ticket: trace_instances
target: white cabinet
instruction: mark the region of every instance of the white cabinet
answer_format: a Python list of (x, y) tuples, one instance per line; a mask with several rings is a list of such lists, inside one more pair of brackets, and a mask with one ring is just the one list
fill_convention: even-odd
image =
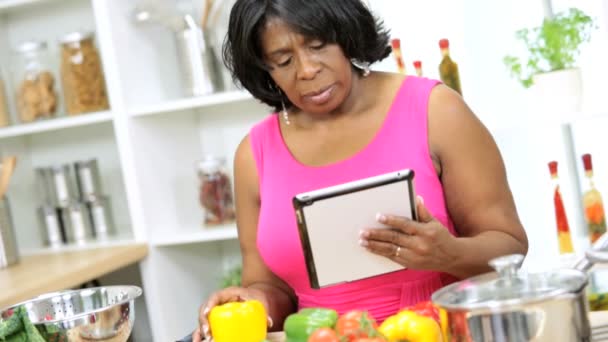
[[(108, 0), (0, 1), (0, 66), (9, 72), (10, 48), (27, 39), (47, 40), (52, 54), (58, 57), (58, 37), (72, 30), (95, 30), (97, 44), (102, 58), (111, 107), (108, 111), (71, 117), (61, 114), (55, 119), (0, 128), (0, 151), (1, 155), (18, 154), (19, 165), (9, 193), (21, 254), (48, 253), (79, 248), (146, 242), (150, 245), (149, 257), (137, 267), (107, 277), (111, 283), (141, 283), (144, 289), (145, 306), (138, 315), (138, 324), (133, 332), (137, 340), (170, 341), (189, 333), (196, 325), (198, 308), (204, 299), (219, 286), (224, 271), (240, 261), (235, 224), (204, 228), (202, 210), (198, 203), (198, 180), (196, 174), (196, 162), (208, 153), (226, 157), (231, 172), (232, 156), (240, 139), (248, 132), (250, 126), (269, 112), (268, 108), (254, 101), (248, 93), (236, 90), (203, 97), (187, 98), (182, 97), (180, 74), (171, 32), (159, 27), (135, 25), (130, 17), (136, 1)], [(35, 187), (34, 167), (66, 163), (94, 157), (98, 159), (104, 191), (110, 195), (118, 233), (110, 241), (51, 250), (42, 246), (42, 239), (35, 212), (41, 201)]]
[[(7, 69), (11, 47), (24, 39), (41, 39), (47, 41), (57, 55), (58, 37), (69, 30), (93, 29), (102, 58), (111, 107), (108, 111), (45, 121), (0, 129), (0, 154), (18, 154), (19, 164), (10, 192), (20, 249), (24, 253), (49, 253), (42, 246), (39, 229), (34, 215), (39, 199), (34, 186), (34, 168), (41, 165), (65, 163), (92, 157), (98, 158), (105, 190), (111, 196), (118, 234), (105, 245), (147, 242), (150, 246), (149, 256), (139, 267), (135, 282), (142, 282), (147, 310), (137, 317), (142, 322), (135, 330), (137, 340), (171, 341), (188, 333), (195, 327), (198, 307), (211, 292), (218, 288), (223, 271), (240, 261), (235, 225), (204, 228), (202, 211), (198, 202), (195, 162), (207, 154), (224, 155), (230, 168), (236, 146), (252, 125), (271, 110), (239, 90), (190, 99), (182, 96), (180, 72), (173, 39), (169, 31), (161, 27), (135, 25), (131, 19), (136, 0), (0, 0), (0, 67)], [(532, 7), (527, 0), (506, 3), (491, 8), (482, 0), (437, 0), (413, 3), (390, 0), (373, 0), (370, 7), (384, 18), (393, 35), (401, 38), (408, 69), (414, 59), (422, 59), (426, 76), (436, 78), (440, 56), (437, 41), (444, 36), (452, 40), (454, 58), (460, 63), (465, 97), (476, 112), (493, 130), (504, 150), (510, 178), (524, 221), (530, 225), (532, 257), (540, 262), (545, 255), (543, 235), (552, 234), (553, 227), (546, 227), (550, 201), (545, 195), (546, 186), (540, 184), (534, 197), (527, 196), (528, 185), (549, 180), (539, 135), (545, 136), (547, 145), (562, 142), (561, 128), (527, 116), (525, 94), (508, 76), (501, 63), (502, 55), (513, 46), (512, 30), (533, 22), (542, 11), (542, 2)], [(607, 109), (592, 90), (593, 97), (588, 102), (589, 112), (603, 114)], [(130, 282), (136, 267), (111, 278), (112, 282)], [(384, 70), (396, 70), (390, 56), (374, 68)], [(606, 154), (596, 147), (597, 168), (606, 167)], [(596, 56), (587, 56), (587, 65), (600, 67)], [(592, 128), (599, 132), (606, 131), (606, 121)], [(584, 136), (586, 127), (575, 128), (575, 136)], [(561, 146), (556, 148), (557, 158), (566, 158)], [(525, 155), (519, 153), (531, 145), (538, 146)], [(587, 80), (597, 80), (598, 76), (589, 70)], [(577, 149), (586, 149), (590, 143), (587, 138)], [(588, 6), (600, 9), (602, 2), (597, 1)], [(525, 127), (531, 119), (539, 129)], [(498, 128), (506, 125), (515, 127), (507, 132)], [(539, 221), (537, 216), (541, 211), (545, 218)], [(540, 201), (539, 210), (530, 209)], [(603, 20), (603, 12), (593, 13)], [(607, 184), (605, 178), (597, 184)]]

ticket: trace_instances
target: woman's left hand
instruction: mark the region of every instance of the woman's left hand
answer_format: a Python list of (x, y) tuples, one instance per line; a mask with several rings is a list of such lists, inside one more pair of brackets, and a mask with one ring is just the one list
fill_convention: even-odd
[(418, 196), (417, 201), (418, 221), (399, 216), (395, 216), (382, 213), (377, 216), (378, 222), (391, 228), (374, 228), (362, 230), (360, 236), (360, 244), (372, 253), (384, 256), (410, 269), (421, 269), (446, 272), (458, 256), (454, 251), (454, 245), (457, 238), (450, 233), (447, 228), (432, 216), (424, 205), (422, 198)]

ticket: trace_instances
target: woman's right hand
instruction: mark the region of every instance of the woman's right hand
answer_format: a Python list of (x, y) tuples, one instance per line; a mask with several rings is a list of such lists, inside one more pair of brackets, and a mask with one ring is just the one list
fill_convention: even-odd
[[(248, 300), (258, 300), (263, 304), (267, 312), (269, 312), (269, 306), (268, 301), (264, 292), (258, 289), (253, 288), (235, 287), (230, 287), (216, 292), (211, 295), (205, 304), (202, 305), (199, 310), (199, 325), (192, 335), (192, 342), (200, 342), (204, 340), (210, 340), (212, 334), (210, 328), (208, 320), (208, 315), (211, 309), (216, 306), (231, 302), (240, 302)], [(269, 317), (268, 321), (269, 327), (272, 327), (272, 319)]]

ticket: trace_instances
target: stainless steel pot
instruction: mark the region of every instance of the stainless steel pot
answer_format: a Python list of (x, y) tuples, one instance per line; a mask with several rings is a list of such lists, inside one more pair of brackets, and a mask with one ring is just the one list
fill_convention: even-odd
[(452, 342), (468, 341), (493, 342), (526, 342), (591, 341), (591, 329), (588, 316), (589, 306), (585, 290), (588, 280), (586, 273), (595, 262), (608, 262), (608, 252), (601, 251), (608, 245), (608, 235), (604, 234), (572, 269), (561, 269), (537, 273), (526, 273), (519, 270), (524, 258), (522, 255), (510, 255), (491, 260), (490, 265), (497, 271), (468, 279), (443, 287), (432, 295), (432, 302), (447, 311), (448, 327)]

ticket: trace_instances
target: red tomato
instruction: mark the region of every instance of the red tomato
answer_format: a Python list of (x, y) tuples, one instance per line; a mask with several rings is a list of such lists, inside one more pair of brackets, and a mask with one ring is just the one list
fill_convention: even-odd
[(309, 342), (339, 342), (340, 340), (334, 330), (330, 328), (321, 328), (316, 330), (309, 336), (308, 341)]
[(378, 326), (375, 320), (367, 312), (359, 310), (352, 310), (340, 316), (336, 324), (336, 330), (339, 335), (345, 337), (349, 342), (357, 341), (357, 338), (365, 338), (371, 336), (373, 336)]
[(435, 305), (430, 301), (424, 301), (416, 304), (415, 305), (408, 308), (407, 309), (416, 313), (423, 316), (429, 317), (433, 319), (439, 323), (440, 322), (439, 311)]

